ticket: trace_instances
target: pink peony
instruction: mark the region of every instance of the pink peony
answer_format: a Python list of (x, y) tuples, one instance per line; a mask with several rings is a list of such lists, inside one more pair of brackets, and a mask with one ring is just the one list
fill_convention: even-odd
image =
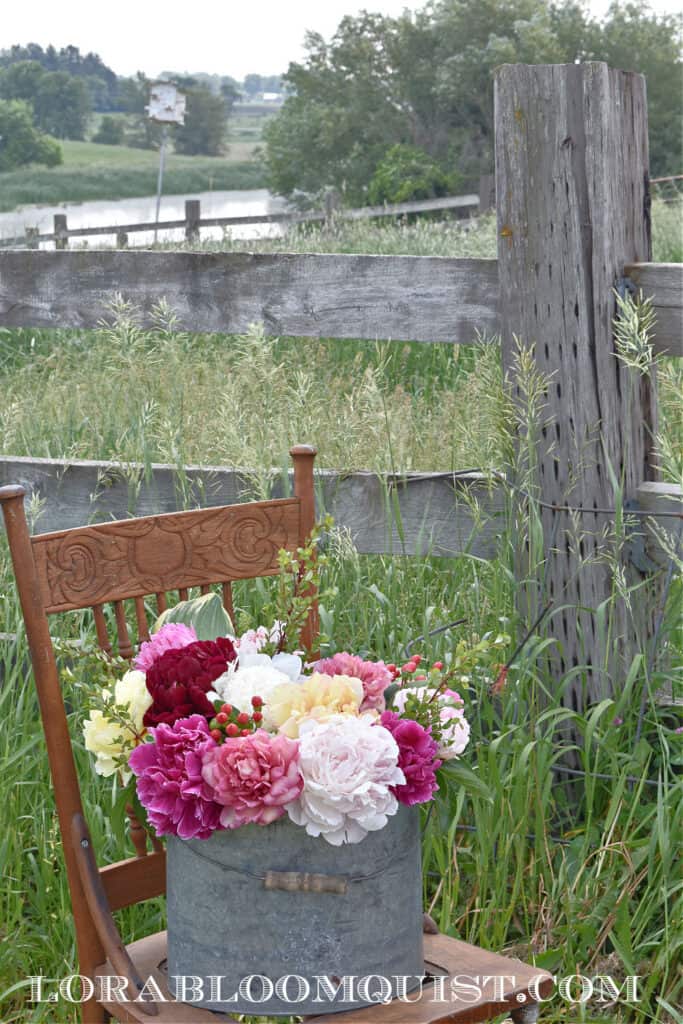
[(394, 712), (385, 710), (380, 717), (380, 725), (391, 733), (399, 748), (398, 766), (404, 772), (405, 784), (392, 787), (392, 791), (400, 802), (409, 805), (426, 802), (432, 798), (434, 792), (439, 788), (436, 781), (435, 772), (443, 763), (436, 758), (438, 746), (431, 736), (430, 731), (412, 719), (403, 719)]
[(180, 649), (198, 640), (194, 628), (181, 623), (169, 623), (162, 626), (159, 631), (151, 636), (150, 640), (142, 643), (139, 651), (134, 661), (134, 667), (146, 672), (162, 654), (171, 649)]
[(214, 799), (222, 806), (220, 818), (221, 825), (230, 829), (251, 823), (267, 825), (284, 815), (286, 805), (298, 797), (303, 785), (299, 770), (298, 743), (282, 735), (271, 736), (261, 729), (245, 737), (230, 739), (205, 754), (202, 772), (205, 782), (210, 788)]
[(161, 724), (150, 730), (155, 742), (141, 744), (130, 755), (129, 766), (137, 778), (137, 790), (140, 801), (147, 811), (149, 820), (159, 836), (167, 834), (176, 835), (183, 839), (208, 838), (220, 825), (221, 806), (214, 799), (210, 788), (202, 778), (202, 766), (204, 758), (216, 745), (209, 732), (205, 718), (196, 714), (188, 718), (176, 720), (173, 725)]
[(364, 698), (360, 708), (361, 712), (369, 710), (384, 710), (385, 706), (384, 691), (392, 683), (392, 676), (383, 661), (365, 661), (358, 656), (342, 652), (317, 662), (314, 667), (316, 671), (328, 675), (343, 675), (360, 679), (363, 684)]

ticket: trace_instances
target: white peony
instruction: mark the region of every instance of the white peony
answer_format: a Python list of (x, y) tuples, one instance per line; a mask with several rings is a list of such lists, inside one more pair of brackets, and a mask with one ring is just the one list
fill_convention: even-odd
[[(114, 698), (116, 704), (131, 721), (131, 727), (111, 721), (99, 710), (92, 710), (83, 726), (84, 743), (87, 750), (95, 756), (95, 769), (98, 774), (111, 777), (120, 767), (121, 759), (131, 752), (139, 742), (137, 734), (141, 734), (143, 730), (143, 716), (152, 703), (152, 697), (146, 687), (144, 671), (131, 670), (115, 683)], [(122, 776), (126, 782), (130, 777), (130, 772), (122, 768)], [(110, 692), (105, 690), (103, 694), (106, 698), (111, 697)]]
[(374, 725), (375, 717), (338, 715), (323, 722), (312, 720), (302, 723), (299, 732), (299, 769), (305, 784), (299, 798), (288, 805), (287, 810), (292, 822), (305, 827), (309, 836), (322, 836), (333, 845), (360, 842), (369, 832), (381, 829), (398, 809), (398, 803), (390, 788), (405, 783), (404, 774), (398, 766), (399, 749), (389, 730)]
[(265, 654), (245, 652), (240, 648), (237, 666), (233, 666), (213, 682), (213, 688), (206, 696), (211, 702), (218, 699), (243, 711), (252, 712), (251, 698), (259, 695), (266, 705), (271, 694), (278, 685), (298, 680), (301, 676), (302, 666), (301, 658), (296, 655), (283, 653), (274, 655), (272, 658)]

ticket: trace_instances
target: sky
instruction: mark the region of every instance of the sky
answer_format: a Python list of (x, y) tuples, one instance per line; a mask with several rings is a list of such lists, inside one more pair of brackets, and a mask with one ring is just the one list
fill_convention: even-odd
[[(164, 70), (226, 74), (240, 80), (248, 73), (274, 74), (285, 71), (290, 61), (300, 60), (304, 53), (302, 45), (306, 30), (316, 30), (329, 39), (344, 14), (354, 15), (364, 8), (395, 16), (407, 7), (415, 10), (423, 5), (420, 0), (211, 0), (194, 0), (185, 4), (177, 0), (164, 0), (163, 4), (134, 0), (119, 0), (107, 4), (81, 0), (0, 0), (0, 50), (14, 43), (54, 44), (57, 48), (73, 43), (83, 52), (94, 51), (118, 74), (129, 75), (141, 70), (152, 78)], [(683, 0), (651, 0), (651, 8), (658, 13), (681, 12)], [(599, 17), (606, 10), (609, 0), (590, 0), (590, 9)]]

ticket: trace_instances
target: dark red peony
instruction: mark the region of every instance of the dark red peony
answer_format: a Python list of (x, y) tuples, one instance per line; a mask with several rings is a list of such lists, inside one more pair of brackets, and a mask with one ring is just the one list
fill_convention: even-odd
[(237, 652), (231, 640), (220, 637), (213, 641), (198, 641), (178, 649), (168, 650), (158, 658), (146, 673), (146, 686), (153, 699), (153, 703), (145, 713), (143, 721), (146, 728), (165, 723), (171, 725), (178, 720), (196, 713), (210, 719), (214, 714), (214, 707), (206, 696), (214, 681), (227, 670), (229, 664), (236, 660)]

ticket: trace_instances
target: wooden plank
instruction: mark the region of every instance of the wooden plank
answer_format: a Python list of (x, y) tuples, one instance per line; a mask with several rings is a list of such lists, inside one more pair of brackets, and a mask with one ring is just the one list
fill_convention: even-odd
[(645, 481), (639, 486), (636, 493), (635, 507), (650, 514), (652, 518), (641, 522), (635, 533), (636, 550), (639, 550), (638, 537), (642, 538), (645, 556), (651, 560), (654, 566), (667, 567), (672, 551), (680, 543), (683, 532), (683, 488), (679, 485), (656, 481)]
[(109, 905), (112, 911), (164, 894), (166, 889), (166, 858), (165, 851), (148, 853), (145, 857), (135, 857), (100, 868), (100, 874)]
[[(454, 477), (450, 474), (411, 474), (405, 478), (361, 472), (345, 474), (323, 469), (315, 474), (318, 510), (331, 512), (338, 528), (347, 530), (360, 554), (430, 555), (449, 558), (466, 552), (483, 559), (495, 556), (505, 503), (501, 491), (491, 489), (487, 480), (477, 473)], [(213, 507), (253, 499), (257, 475), (250, 470), (187, 466), (181, 479), (175, 466), (155, 464), (149, 477), (142, 466), (98, 462), (0, 457), (0, 484), (20, 484), (39, 498), (44, 509), (32, 529), (41, 534), (97, 522), (178, 511), (186, 507)], [(275, 498), (292, 493), (292, 477), (273, 471), (271, 496)], [(398, 514), (391, 496), (393, 488), (398, 500)]]
[(307, 254), (261, 254), (213, 252), (85, 251), (60, 252), (0, 252), (0, 327), (98, 327), (117, 292), (140, 307), (147, 324), (152, 306), (165, 297), (178, 313), (178, 328), (198, 332), (239, 333), (261, 321), (269, 335), (471, 343), (480, 331), (493, 334), (498, 326), (498, 290), (496, 261), (431, 257)]
[[(545, 66), (508, 65), (498, 69), (496, 77), (496, 164), (503, 358), (505, 370), (514, 375), (516, 334), (526, 346), (534, 346), (536, 367), (549, 380), (536, 449), (538, 497), (552, 505), (569, 504), (586, 508), (613, 508), (616, 500), (609, 473), (622, 479), (626, 500), (633, 497), (640, 482), (653, 476), (652, 440), (656, 433), (656, 398), (649, 378), (631, 372), (615, 356), (612, 323), (615, 312), (614, 288), (626, 264), (649, 259), (647, 112), (644, 77), (596, 63)], [(616, 692), (640, 646), (630, 610), (618, 597), (611, 606), (610, 635), (596, 627), (595, 610), (614, 595), (614, 579), (604, 556), (609, 542), (600, 539), (604, 520), (584, 514), (576, 527), (569, 515), (543, 509), (543, 543), (534, 557), (520, 549), (520, 580), (532, 582), (520, 587), (525, 620), (549, 600), (558, 608), (546, 627), (557, 643), (552, 656), (556, 680), (578, 666), (586, 666), (563, 690), (564, 698), (574, 709)]]
[(675, 356), (683, 356), (683, 264), (632, 263), (625, 267), (624, 273), (634, 284), (638, 290), (643, 292), (644, 297), (652, 297), (656, 320), (655, 333), (653, 345), (655, 352)]

